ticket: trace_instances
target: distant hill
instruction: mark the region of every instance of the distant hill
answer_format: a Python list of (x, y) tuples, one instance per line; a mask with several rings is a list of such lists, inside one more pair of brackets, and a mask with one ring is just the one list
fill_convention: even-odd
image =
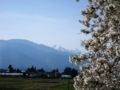
[(8, 68), (8, 64), (9, 65), (11, 64), (14, 68), (25, 69), (32, 66), (32, 65), (36, 67), (37, 68), (54, 69), (54, 68), (63, 69), (68, 66), (69, 66), (77, 68), (79, 68), (69, 62), (69, 56), (73, 54), (74, 53), (69, 52), (65, 52), (57, 50), (51, 47), (46, 46), (42, 44), (37, 44), (33, 42), (27, 40), (17, 39), (13, 39), (11, 40), (0, 40), (0, 68)]

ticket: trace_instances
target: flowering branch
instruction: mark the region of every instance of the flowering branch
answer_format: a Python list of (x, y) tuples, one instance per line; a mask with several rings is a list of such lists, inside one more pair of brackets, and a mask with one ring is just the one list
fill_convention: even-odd
[[(91, 39), (82, 41), (81, 44), (86, 50), (90, 51), (92, 51), (86, 54), (76, 55), (71, 56), (70, 59), (71, 62), (77, 65), (79, 65), (83, 62), (86, 62), (86, 60), (90, 60), (90, 62), (89, 64), (85, 64), (80, 68), (81, 72), (79, 75), (74, 78), (74, 86), (76, 90), (120, 90), (120, 1), (118, 0), (88, 0), (89, 4), (85, 10), (81, 11), (81, 13), (85, 18), (85, 20), (79, 20), (79, 22), (87, 27), (87, 29), (81, 29), (81, 32), (88, 35), (88, 34), (92, 36), (92, 38)], [(80, 0), (76, 0), (78, 1)]]

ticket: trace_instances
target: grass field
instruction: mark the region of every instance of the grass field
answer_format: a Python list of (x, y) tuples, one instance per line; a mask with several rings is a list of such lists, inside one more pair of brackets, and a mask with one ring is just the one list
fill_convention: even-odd
[[(0, 90), (68, 90), (68, 80), (66, 79), (47, 79), (33, 78), (0, 78)], [(73, 80), (69, 80), (69, 90), (74, 90), (73, 85)]]

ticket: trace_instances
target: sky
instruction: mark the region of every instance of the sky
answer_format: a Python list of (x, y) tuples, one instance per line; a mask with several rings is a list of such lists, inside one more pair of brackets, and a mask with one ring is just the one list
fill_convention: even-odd
[(80, 46), (80, 41), (89, 38), (88, 36), (81, 34), (79, 34), (81, 29), (85, 27), (78, 22), (79, 19), (83, 19), (83, 17), (80, 13), (81, 10), (85, 9), (85, 8), (87, 4), (87, 0), (81, 0), (79, 3), (74, 0), (0, 0), (0, 39), (8, 40), (11, 39), (25, 39), (39, 44), (43, 44), (49, 46), (59, 45), (68, 49), (72, 49), (77, 48), (81, 50), (85, 50)]

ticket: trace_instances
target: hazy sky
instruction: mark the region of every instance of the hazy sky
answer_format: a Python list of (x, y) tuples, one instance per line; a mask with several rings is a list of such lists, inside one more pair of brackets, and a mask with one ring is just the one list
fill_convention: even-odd
[(80, 29), (84, 27), (78, 22), (78, 20), (84, 18), (80, 15), (80, 11), (84, 9), (86, 6), (87, 2), (86, 1), (88, 0), (81, 0), (81, 3), (78, 3), (74, 0), (0, 0), (0, 39), (8, 40), (9, 39), (26, 39), (34, 42), (40, 44), (46, 44), (44, 45), (52, 46), (56, 44), (64, 47), (70, 49), (76, 48), (81, 49), (80, 44), (80, 40), (86, 39), (89, 38), (85, 35), (79, 34), (77, 33), (80, 33)]

